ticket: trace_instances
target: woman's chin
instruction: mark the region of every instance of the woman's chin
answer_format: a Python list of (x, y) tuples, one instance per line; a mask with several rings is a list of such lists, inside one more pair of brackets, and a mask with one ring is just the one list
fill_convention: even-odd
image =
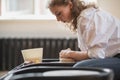
[(64, 23), (70, 23), (72, 21), (61, 21)]

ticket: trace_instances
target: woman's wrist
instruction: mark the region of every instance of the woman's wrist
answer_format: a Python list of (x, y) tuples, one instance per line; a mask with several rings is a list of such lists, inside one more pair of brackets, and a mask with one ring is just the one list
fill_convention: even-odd
[(89, 59), (88, 52), (89, 51), (73, 51), (69, 54), (70, 58), (74, 58), (72, 59), (79, 61), (80, 60)]

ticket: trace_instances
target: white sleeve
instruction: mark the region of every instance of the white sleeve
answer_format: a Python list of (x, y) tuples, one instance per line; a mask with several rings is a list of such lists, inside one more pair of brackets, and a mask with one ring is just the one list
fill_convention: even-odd
[(91, 15), (84, 16), (84, 19), (86, 18), (87, 19), (82, 21), (87, 21), (85, 22), (80, 23), (85, 25), (83, 26), (85, 27), (82, 33), (83, 40), (86, 44), (88, 47), (88, 56), (91, 58), (105, 58), (105, 54), (104, 50), (107, 46), (107, 44), (113, 33), (115, 29), (115, 24), (114, 24), (115, 22), (112, 16), (108, 15), (109, 14), (104, 14), (104, 12), (98, 12), (94, 13)]

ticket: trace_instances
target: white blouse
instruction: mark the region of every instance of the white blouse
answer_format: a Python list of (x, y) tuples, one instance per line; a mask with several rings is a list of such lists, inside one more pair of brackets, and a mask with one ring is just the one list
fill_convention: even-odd
[(83, 10), (82, 12), (77, 19), (77, 27), (78, 41), (78, 45), (81, 50), (82, 51), (86, 51), (87, 49), (88, 53), (88, 56), (91, 58), (99, 58), (112, 57), (118, 53), (120, 53), (120, 21), (116, 18), (112, 16), (108, 13), (100, 9), (90, 8)]

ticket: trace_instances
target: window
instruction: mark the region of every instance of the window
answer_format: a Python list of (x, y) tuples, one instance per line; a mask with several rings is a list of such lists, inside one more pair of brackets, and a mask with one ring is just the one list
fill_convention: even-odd
[(1, 20), (3, 17), (3, 19), (7, 18), (14, 19), (54, 19), (54, 17), (51, 13), (47, 7), (47, 1), (49, 0), (0, 0), (1, 8), (0, 10), (1, 14), (1, 18), (0, 16)]

